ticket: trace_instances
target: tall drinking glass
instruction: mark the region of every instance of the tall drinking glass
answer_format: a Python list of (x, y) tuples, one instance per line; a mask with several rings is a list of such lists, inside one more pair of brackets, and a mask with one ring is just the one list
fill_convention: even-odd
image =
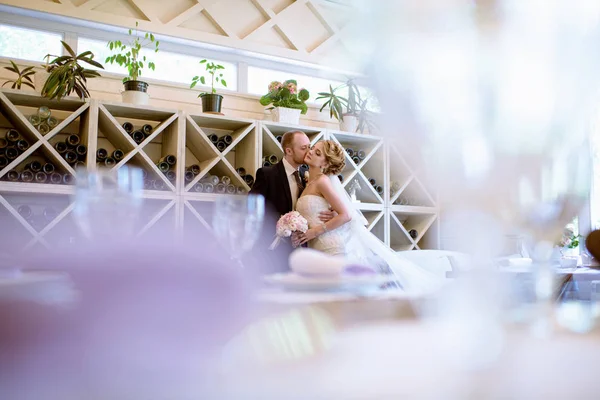
[(265, 209), (264, 196), (251, 194), (247, 196), (231, 195), (220, 195), (215, 202), (215, 211), (213, 215), (213, 225), (214, 233), (229, 255), (239, 266), (244, 267), (241, 259), (244, 253), (252, 249), (259, 237), (263, 224)]

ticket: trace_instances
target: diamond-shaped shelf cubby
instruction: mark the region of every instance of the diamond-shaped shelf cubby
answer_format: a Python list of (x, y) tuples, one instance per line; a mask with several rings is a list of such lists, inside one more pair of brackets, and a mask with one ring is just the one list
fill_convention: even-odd
[[(390, 210), (390, 225), (394, 227), (394, 235), (392, 235), (392, 230), (390, 227), (390, 244), (399, 243), (410, 243), (410, 248), (413, 248), (417, 244), (435, 221), (437, 217), (437, 213), (430, 211), (419, 211), (412, 207), (393, 206)], [(405, 250), (403, 247), (401, 250)]]
[(402, 206), (422, 208), (434, 208), (436, 205), (432, 197), (416, 177), (412, 176), (408, 181), (393, 198), (393, 206)]
[(190, 237), (197, 238), (204, 246), (209, 247), (217, 244), (216, 240), (212, 232), (212, 218), (214, 214), (214, 202), (203, 198), (204, 201), (192, 200), (187, 200), (184, 202), (183, 219), (183, 231), (184, 237)]
[(344, 184), (346, 191), (350, 194), (351, 198), (354, 195), (353, 201), (355, 201), (359, 210), (369, 206), (375, 206), (379, 208), (382, 206), (382, 199), (373, 186), (362, 173), (355, 173), (352, 178), (347, 180)]
[(263, 166), (267, 166), (273, 164), (274, 158), (270, 160), (271, 156), (275, 156), (280, 161), (284, 153), (281, 144), (282, 137), (285, 132), (292, 131), (300, 131), (305, 133), (309, 138), (311, 142), (311, 145), (324, 138), (325, 134), (324, 130), (318, 128), (302, 126), (290, 125), (266, 121), (262, 121), (261, 124), (260, 147), (260, 158), (263, 162)]
[(185, 191), (189, 193), (222, 194), (246, 194), (254, 183), (254, 174), (257, 168), (257, 140), (256, 125), (254, 121), (216, 116), (198, 115), (187, 115), (186, 120), (185, 160), (184, 179)]
[[(3, 90), (0, 94), (0, 133), (0, 152), (0, 180), (13, 180), (17, 173), (23, 173), (24, 161), (34, 153), (44, 161), (54, 165), (56, 171), (73, 177), (75, 163), (69, 164), (54, 147), (54, 143), (72, 135), (79, 141), (87, 142), (90, 129), (90, 103), (68, 97), (59, 101), (46, 99), (31, 93)], [(46, 183), (39, 174), (37, 182)], [(85, 153), (88, 151), (80, 147), (80, 151)], [(76, 156), (70, 159), (76, 162)], [(70, 183), (74, 179), (66, 178)]]
[(97, 162), (101, 165), (112, 168), (119, 168), (123, 165), (130, 165), (142, 169), (145, 173), (145, 187), (146, 191), (174, 192), (180, 180), (178, 172), (179, 152), (178, 119), (179, 115), (178, 111), (145, 106), (141, 107), (127, 104), (111, 103), (103, 103), (99, 105), (98, 128), (98, 146), (94, 150)]
[[(51, 247), (48, 240), (49, 232), (53, 231), (54, 238), (68, 241), (67, 235), (79, 235), (70, 231), (55, 229), (73, 209), (72, 199), (69, 195), (38, 193), (33, 193), (3, 192), (0, 198), (0, 202), (5, 210), (12, 215), (14, 220), (22, 226), (30, 235), (29, 240), (21, 244), (16, 248), (29, 248), (39, 242), (46, 247)], [(16, 229), (17, 233), (23, 229)], [(59, 232), (61, 237), (57, 237)]]
[(174, 200), (155, 198), (145, 198), (139, 214), (136, 219), (134, 231), (139, 236), (152, 235), (162, 237), (166, 239), (175, 238), (176, 236), (177, 223), (176, 204)]

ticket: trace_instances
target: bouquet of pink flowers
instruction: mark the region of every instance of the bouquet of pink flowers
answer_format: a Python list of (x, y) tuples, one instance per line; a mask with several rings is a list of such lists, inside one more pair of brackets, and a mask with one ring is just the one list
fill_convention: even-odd
[(295, 211), (291, 211), (282, 216), (278, 221), (276, 227), (276, 237), (274, 241), (269, 248), (271, 250), (275, 249), (281, 240), (286, 237), (290, 237), (292, 233), (298, 231), (304, 233), (308, 230), (308, 222), (299, 212)]

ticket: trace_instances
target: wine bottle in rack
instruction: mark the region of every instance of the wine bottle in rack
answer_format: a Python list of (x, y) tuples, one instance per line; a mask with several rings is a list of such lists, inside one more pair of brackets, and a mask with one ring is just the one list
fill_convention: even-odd
[(219, 140), (219, 137), (215, 134), (209, 134), (207, 137), (212, 143), (216, 145)]
[(0, 169), (1, 169), (8, 165), (8, 159), (2, 154), (0, 154)]
[(34, 179), (34, 173), (28, 170), (21, 171), (20, 178), (22, 182), (32, 182)]
[(132, 123), (127, 121), (125, 121), (122, 125), (122, 126), (126, 133), (131, 135), (133, 132), (134, 131), (134, 127)]
[(157, 179), (153, 181), (153, 190), (164, 190), (166, 186), (165, 185), (164, 181), (161, 179)]
[(226, 185), (221, 182), (220, 182), (216, 185), (215, 186), (215, 192), (219, 194), (223, 194), (226, 193)]
[(14, 182), (16, 182), (18, 181), (20, 177), (20, 173), (18, 171), (14, 170), (10, 170), (7, 174), (7, 180)]
[(226, 146), (225, 142), (219, 140), (216, 144), (217, 149), (221, 152), (222, 152), (227, 148), (227, 144)]
[(345, 150), (349, 157), (354, 157), (354, 150), (351, 148), (346, 148)]
[(49, 133), (51, 129), (48, 123), (44, 121), (45, 122), (41, 122), (37, 127), (38, 132), (42, 134), (43, 135), (45, 135)]
[(272, 154), (270, 155), (269, 156), (268, 161), (273, 165), (278, 163), (279, 162), (279, 158), (276, 155)]
[(51, 110), (46, 106), (40, 106), (37, 111), (37, 115), (41, 120), (45, 120), (49, 118), (51, 115)]
[(164, 162), (168, 163), (169, 166), (173, 166), (176, 164), (177, 160), (176, 156), (172, 155), (166, 155), (159, 160), (159, 162)]
[(196, 164), (193, 164), (186, 168), (186, 171), (192, 172), (192, 173), (194, 176), (198, 175), (201, 171), (200, 166)]
[(35, 173), (41, 170), (42, 170), (43, 166), (39, 161), (35, 160), (25, 165), (24, 169), (26, 170), (30, 170), (31, 172)]
[(368, 180), (370, 185), (374, 187), (378, 184), (377, 183), (376, 179), (372, 178), (369, 178)]
[(245, 168), (241, 167), (240, 167), (236, 169), (237, 174), (242, 177), (247, 174), (246, 173), (246, 172)]
[(112, 154), (112, 158), (118, 163), (119, 162), (123, 159), (125, 155), (123, 151), (120, 149), (115, 149)]
[(75, 178), (71, 175), (67, 173), (66, 173), (62, 175), (63, 184), (69, 185), (73, 183), (74, 179)]
[(171, 182), (174, 182), (176, 179), (176, 172), (172, 170), (170, 170), (165, 173), (166, 178)]
[(254, 179), (252, 175), (245, 175), (244, 178), (245, 183), (250, 187), (252, 187), (254, 183)]
[(80, 144), (80, 139), (78, 135), (73, 134), (66, 137), (65, 142), (66, 143), (68, 147), (73, 148)]
[(18, 131), (14, 129), (10, 129), (6, 131), (5, 136), (5, 140), (10, 144), (8, 145), (14, 144), (20, 139), (20, 135)]
[(384, 191), (383, 187), (380, 185), (375, 185), (374, 188), (375, 190), (380, 196), (383, 195)]
[(145, 190), (149, 190), (152, 189), (153, 185), (153, 184), (152, 180), (148, 179), (144, 179), (144, 188)]
[(115, 165), (116, 163), (116, 161), (111, 157), (107, 157), (100, 163), (102, 164), (106, 167), (111, 167)]
[(344, 177), (341, 173), (340, 175), (339, 173), (338, 178), (340, 181), (341, 182), (345, 181), (344, 180)]
[(361, 161), (365, 159), (366, 157), (366, 152), (364, 150), (360, 149), (356, 152), (356, 155)]
[(215, 186), (219, 183), (219, 179), (218, 176), (213, 175), (209, 175), (202, 178), (203, 183), (204, 182), (206, 182), (211, 184), (214, 186)]
[(40, 171), (36, 173), (35, 174), (34, 178), (36, 183), (46, 183), (47, 179), (47, 174), (41, 171)]
[(227, 186), (226, 184), (226, 193), (229, 194), (236, 194), (237, 190), (236, 186), (232, 184), (228, 184)]
[(144, 141), (145, 137), (144, 133), (140, 130), (135, 130), (137, 131), (132, 132), (131, 136), (134, 141), (136, 144), (140, 144)]
[(76, 169), (82, 168), (82, 169), (86, 167), (86, 165), (84, 161), (78, 160), (73, 164), (73, 168)]
[(33, 214), (33, 212), (30, 206), (28, 205), (19, 205), (17, 209), (18, 214), (25, 219), (30, 219)]
[(64, 158), (67, 163), (72, 164), (73, 164), (78, 161), (78, 159), (77, 155), (74, 151), (70, 150), (67, 150), (63, 155)]
[(203, 183), (197, 182), (193, 187), (193, 191), (198, 192), (203, 192), (204, 188), (204, 187)]
[(108, 156), (108, 152), (107, 150), (103, 148), (99, 148), (96, 153), (96, 160), (97, 162), (104, 161)]
[(52, 129), (58, 125), (58, 120), (54, 117), (50, 116), (46, 121), (46, 124), (50, 127), (48, 128)]
[(354, 163), (358, 165), (358, 163), (359, 165), (361, 161), (358, 156), (353, 156), (352, 159)]
[(49, 222), (53, 221), (58, 215), (58, 214), (54, 208), (50, 207), (45, 207), (42, 214), (46, 221)]
[(203, 189), (205, 193), (213, 193), (214, 191), (214, 185), (211, 183), (203, 183)]
[(262, 166), (264, 167), (268, 167), (271, 166), (271, 163), (264, 159), (263, 160)]
[(146, 137), (147, 137), (152, 134), (153, 129), (151, 125), (149, 124), (144, 124), (141, 129), (145, 136)]
[(228, 176), (222, 176), (220, 180), (220, 182), (226, 185), (232, 184), (231, 183), (231, 178)]
[(276, 135), (275, 137), (278, 142), (281, 143), (282, 139), (282, 135)]
[(48, 174), (53, 174), (51, 173), (55, 172), (55, 168), (54, 164), (47, 162), (42, 166), (41, 170), (45, 173)]
[(84, 144), (79, 144), (79, 145), (75, 147), (75, 152), (77, 155), (79, 160), (80, 160), (84, 161), (87, 155), (87, 146), (83, 145)]
[(418, 237), (418, 233), (417, 230), (413, 229), (410, 229), (408, 232), (410, 236), (412, 239), (416, 239)]
[(170, 170), (170, 165), (165, 161), (161, 161), (157, 163), (157, 166), (160, 171), (160, 172), (164, 173)]
[(37, 128), (41, 122), (41, 120), (39, 116), (37, 115), (31, 115), (27, 117), (28, 121), (35, 127)]
[(8, 141), (4, 138), (0, 138), (0, 150), (4, 149), (4, 148), (8, 147)]
[(246, 194), (246, 190), (242, 187), (237, 187), (236, 189), (236, 193), (239, 195), (241, 195)]
[(61, 174), (56, 172), (54, 172), (49, 175), (49, 179), (50, 183), (54, 184), (58, 184), (62, 183), (62, 179), (63, 179)]
[(10, 161), (14, 160), (15, 159), (19, 156), (19, 152), (16, 147), (12, 146), (10, 146), (4, 149), (4, 156)]
[(21, 152), (22, 152), (26, 151), (29, 147), (29, 143), (24, 139), (19, 139), (16, 143), (16, 148)]
[(57, 142), (54, 146), (55, 150), (60, 154), (64, 154), (68, 149), (68, 147), (66, 143), (62, 142)]
[(231, 145), (233, 141), (233, 137), (230, 135), (224, 135), (222, 138), (222, 139), (225, 143), (227, 146)]
[(191, 170), (187, 170), (184, 175), (184, 178), (185, 182), (189, 182), (188, 183), (194, 180), (195, 176), (195, 175)]

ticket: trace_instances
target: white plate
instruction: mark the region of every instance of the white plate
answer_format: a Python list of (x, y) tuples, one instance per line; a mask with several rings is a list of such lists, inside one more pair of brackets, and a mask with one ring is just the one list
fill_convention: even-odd
[(293, 273), (281, 273), (265, 276), (264, 278), (266, 282), (275, 285), (292, 290), (315, 291), (319, 291), (342, 290), (346, 291), (355, 290), (374, 289), (384, 284), (395, 280), (396, 278), (392, 275), (374, 275), (352, 276), (348, 275), (332, 276), (304, 276)]

